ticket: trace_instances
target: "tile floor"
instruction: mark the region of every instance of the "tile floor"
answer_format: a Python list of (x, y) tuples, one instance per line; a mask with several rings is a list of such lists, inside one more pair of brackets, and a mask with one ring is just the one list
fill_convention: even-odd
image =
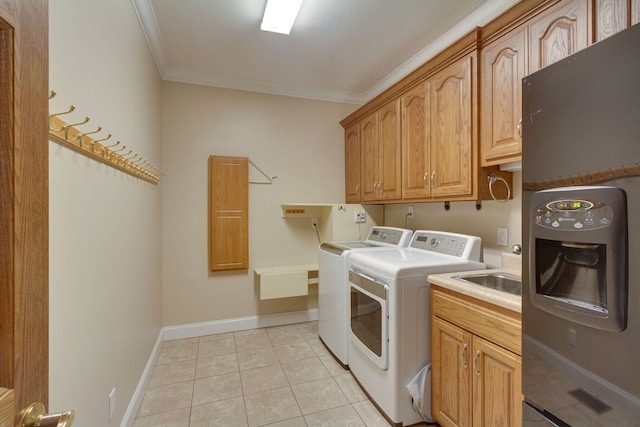
[(276, 426), (389, 426), (349, 373), (336, 362), (318, 338), (317, 321), (297, 324), (206, 336), (164, 342), (142, 403), (133, 427)]

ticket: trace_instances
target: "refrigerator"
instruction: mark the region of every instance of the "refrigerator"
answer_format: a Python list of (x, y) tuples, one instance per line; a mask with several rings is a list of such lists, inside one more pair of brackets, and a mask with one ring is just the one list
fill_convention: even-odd
[(522, 167), (523, 195), (522, 217), (523, 237), (523, 347), (523, 426), (640, 426), (640, 25), (636, 25), (523, 78), (523, 144)]

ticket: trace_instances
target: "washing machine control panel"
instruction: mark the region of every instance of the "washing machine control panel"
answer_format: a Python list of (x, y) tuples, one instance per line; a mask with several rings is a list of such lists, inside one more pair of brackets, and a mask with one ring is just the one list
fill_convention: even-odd
[(367, 240), (369, 242), (378, 242), (398, 246), (406, 246), (410, 239), (412, 234), (410, 230), (394, 228), (392, 227), (373, 227), (370, 231)]
[(416, 231), (411, 242), (410, 247), (417, 249), (458, 257), (464, 259), (477, 260), (476, 257), (480, 249), (480, 240), (478, 237), (444, 232), (422, 231)]

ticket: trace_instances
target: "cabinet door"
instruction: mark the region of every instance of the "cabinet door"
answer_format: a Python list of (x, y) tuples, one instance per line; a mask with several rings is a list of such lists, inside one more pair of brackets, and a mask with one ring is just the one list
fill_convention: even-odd
[(520, 426), (522, 422), (521, 364), (521, 357), (477, 336), (473, 336), (473, 425), (478, 427), (489, 426)]
[(378, 112), (378, 136), (379, 152), (378, 167), (379, 169), (378, 198), (385, 200), (397, 199), (401, 197), (401, 138), (400, 115), (400, 101), (399, 99), (381, 108)]
[(359, 203), (361, 199), (360, 193), (361, 167), (361, 152), (359, 132), (359, 124), (355, 124), (345, 130), (345, 180), (346, 186), (345, 191), (347, 203)]
[(361, 179), (362, 201), (369, 201), (377, 200), (378, 196), (378, 160), (380, 155), (378, 147), (378, 126), (377, 113), (373, 113), (361, 121), (360, 126), (361, 158)]
[(442, 427), (457, 426), (470, 426), (472, 421), (471, 416), (471, 380), (472, 368), (471, 364), (472, 356), (471, 352), (472, 340), (471, 334), (456, 326), (433, 315), (432, 320), (432, 416)]
[(248, 269), (248, 158), (242, 157), (210, 156), (209, 161), (209, 267), (210, 271)]
[(431, 193), (433, 197), (471, 194), (472, 190), (472, 174), (474, 170), (472, 163), (473, 126), (472, 121), (472, 112), (476, 112), (472, 105), (472, 72), (475, 53), (454, 63), (433, 76), (430, 89), (431, 113), (431, 164), (432, 170), (431, 181)]
[(593, 42), (598, 42), (628, 27), (629, 19), (629, 5), (628, 0), (593, 0), (593, 15), (594, 33)]
[(571, 1), (563, 1), (533, 19), (529, 26), (529, 72), (531, 73), (568, 56), (588, 46), (588, 2), (584, 0), (573, 0)]
[(403, 96), (401, 100), (402, 144), (402, 167), (403, 173), (402, 198), (426, 197), (430, 196), (430, 133), (429, 82), (420, 85)]
[(482, 165), (485, 166), (521, 160), (522, 147), (521, 132), (522, 78), (526, 76), (527, 64), (526, 35), (524, 28), (520, 28), (500, 38), (482, 50), (481, 57), (481, 74), (482, 78), (481, 87), (481, 135)]

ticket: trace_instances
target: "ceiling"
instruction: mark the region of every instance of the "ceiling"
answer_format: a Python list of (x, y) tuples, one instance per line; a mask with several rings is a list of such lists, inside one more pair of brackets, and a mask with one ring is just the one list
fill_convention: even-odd
[(304, 0), (290, 35), (266, 32), (259, 29), (267, 0), (132, 0), (163, 79), (197, 84), (306, 98), (362, 104), (394, 83), (477, 25), (482, 24), (519, 0)]

